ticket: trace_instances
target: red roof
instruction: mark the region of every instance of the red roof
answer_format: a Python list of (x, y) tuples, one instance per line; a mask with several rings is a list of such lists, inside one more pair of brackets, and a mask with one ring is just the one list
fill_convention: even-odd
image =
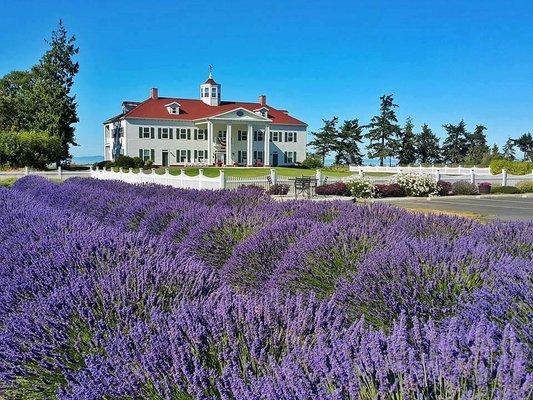
[[(225, 101), (221, 102), (218, 106), (211, 106), (204, 103), (200, 100), (193, 99), (171, 98), (161, 98), (155, 99), (149, 98), (130, 111), (125, 114), (123, 118), (138, 118), (155, 119), (178, 120), (196, 120), (215, 116), (219, 114), (233, 110), (240, 107), (253, 112), (263, 107), (260, 103), (235, 102)], [(285, 112), (276, 109), (270, 106), (266, 106), (268, 109), (268, 118), (272, 120), (272, 124), (293, 125), (306, 125), (305, 123), (289, 115)], [(179, 114), (170, 114), (165, 106), (174, 101), (178, 102), (180, 106)]]

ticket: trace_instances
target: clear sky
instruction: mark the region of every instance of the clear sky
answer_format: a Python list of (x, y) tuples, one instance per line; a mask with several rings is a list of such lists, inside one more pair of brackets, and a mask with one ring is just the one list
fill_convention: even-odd
[(44, 42), (61, 17), (70, 33), (75, 33), (79, 47), (80, 72), (75, 85), (80, 121), (75, 132), (80, 146), (72, 151), (77, 156), (102, 154), (102, 121), (119, 112), (122, 100), (145, 100), (152, 86), (158, 87), (161, 96), (198, 97), (198, 85), (206, 78), (208, 64), (214, 65), (214, 77), (222, 86), (222, 100), (256, 101), (259, 94), (266, 94), (269, 103), (309, 123), (309, 131), (319, 129), (323, 118), (338, 116), (340, 120), (356, 118), (365, 123), (378, 111), (380, 94), (393, 93), (399, 106), (398, 113), (402, 124), (407, 116), (412, 116), (417, 127), (426, 121), (442, 138), (442, 124), (464, 118), (470, 128), (479, 122), (487, 126), (489, 141), (502, 145), (507, 137), (533, 130), (533, 1), (527, 1), (275, 1), (102, 1), (0, 1), (0, 76), (14, 69), (28, 69), (48, 47)]

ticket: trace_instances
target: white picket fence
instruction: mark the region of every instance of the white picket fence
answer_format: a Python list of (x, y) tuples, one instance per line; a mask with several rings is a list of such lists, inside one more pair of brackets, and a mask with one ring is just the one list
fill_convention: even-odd
[(49, 179), (62, 180), (67, 179), (71, 177), (86, 177), (90, 176), (89, 170), (64, 170), (60, 167), (54, 170), (47, 170), (45, 171), (35, 170), (25, 167), (24, 169), (9, 171), (0, 171), (0, 179), (13, 178), (20, 178), (31, 175), (44, 177)]
[(490, 168), (482, 168), (474, 166), (472, 167), (464, 167), (460, 166), (456, 167), (442, 166), (443, 167), (431, 166), (362, 166), (350, 165), (349, 170), (352, 172), (369, 172), (392, 173), (396, 174), (406, 172), (412, 172), (430, 174), (435, 174), (437, 171), (444, 175), (469, 175), (472, 170), (473, 170), (475, 174), (481, 174), (490, 175), (491, 173)]

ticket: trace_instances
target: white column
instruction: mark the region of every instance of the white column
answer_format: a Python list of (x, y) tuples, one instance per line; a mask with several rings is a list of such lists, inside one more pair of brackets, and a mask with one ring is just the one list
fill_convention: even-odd
[(232, 126), (231, 124), (227, 124), (226, 135), (226, 165), (233, 165), (232, 154)]
[(270, 126), (267, 125), (265, 128), (264, 135), (264, 166), (270, 166)]
[(249, 124), (248, 126), (247, 137), (247, 166), (252, 166), (253, 148), (253, 126)]
[(207, 164), (212, 166), (213, 162), (213, 124), (210, 120), (207, 123), (208, 137), (208, 141), (207, 139), (208, 145), (208, 160)]

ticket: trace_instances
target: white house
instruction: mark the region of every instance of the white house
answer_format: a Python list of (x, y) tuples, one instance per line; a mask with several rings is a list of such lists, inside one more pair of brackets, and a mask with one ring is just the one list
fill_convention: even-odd
[(289, 115), (287, 111), (277, 109), (267, 104), (266, 96), (262, 95), (257, 103), (226, 101), (221, 101), (221, 85), (215, 82), (210, 71), (207, 81), (200, 85), (200, 99), (192, 99), (160, 97), (157, 88), (152, 88), (148, 99), (141, 102), (124, 101), (122, 113), (104, 122), (104, 160), (112, 160), (120, 154), (152, 160), (154, 164), (164, 166), (193, 164), (220, 165), (267, 166), (288, 165), (303, 161), (306, 156), (307, 124)]

